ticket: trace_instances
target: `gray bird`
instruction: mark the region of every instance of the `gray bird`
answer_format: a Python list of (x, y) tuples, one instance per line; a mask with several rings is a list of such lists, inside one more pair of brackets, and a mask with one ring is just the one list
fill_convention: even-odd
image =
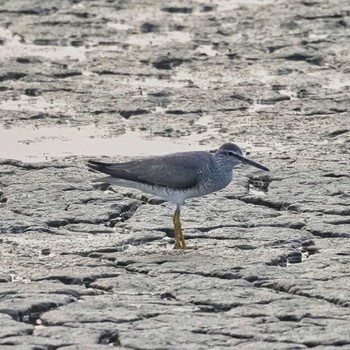
[(237, 145), (230, 143), (226, 143), (214, 152), (194, 151), (177, 153), (160, 156), (147, 157), (127, 162), (119, 163), (105, 163), (92, 160), (88, 161), (88, 167), (96, 171), (109, 175), (109, 176), (94, 180), (94, 182), (105, 182), (119, 186), (133, 188), (149, 193), (176, 204), (176, 209), (173, 217), (173, 221), (175, 233), (175, 249), (188, 249), (185, 241), (181, 226), (180, 215), (181, 207), (187, 198), (200, 197), (218, 191), (224, 188), (232, 181), (233, 175), (233, 168), (241, 163), (248, 164), (265, 171), (270, 171), (266, 167), (254, 161), (248, 159), (243, 156), (242, 151)]

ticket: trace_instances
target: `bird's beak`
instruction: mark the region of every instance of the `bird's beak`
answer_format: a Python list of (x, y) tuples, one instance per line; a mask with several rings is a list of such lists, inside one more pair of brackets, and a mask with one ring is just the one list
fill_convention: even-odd
[(245, 157), (240, 155), (239, 158), (242, 162), (242, 163), (247, 164), (248, 164), (262, 170), (267, 171), (271, 171), (268, 168), (261, 164), (246, 158)]

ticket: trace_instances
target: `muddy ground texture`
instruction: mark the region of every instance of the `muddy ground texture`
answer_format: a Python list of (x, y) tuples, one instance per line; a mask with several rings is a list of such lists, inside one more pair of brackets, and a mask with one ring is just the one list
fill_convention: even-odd
[[(268, 174), (249, 168), (237, 169), (235, 182), (221, 192), (190, 201), (182, 215), (187, 241), (200, 247), (197, 251), (173, 251), (172, 206), (132, 190), (90, 183), (94, 175), (86, 170), (84, 159), (73, 158), (37, 164), (28, 164), (10, 160), (0, 160), (0, 349), (107, 349), (113, 346), (122, 349), (306, 349), (350, 349), (350, 178), (349, 174), (350, 52), (350, 6), (348, 1), (195, 1), (6, 1), (0, 3), (0, 113), (2, 127), (95, 124), (116, 135), (129, 130), (142, 131), (145, 135), (175, 138), (187, 135), (204, 136), (200, 141), (210, 149), (228, 141), (249, 144), (250, 157), (267, 165), (272, 171)], [(195, 124), (202, 116), (209, 117), (208, 126)]]

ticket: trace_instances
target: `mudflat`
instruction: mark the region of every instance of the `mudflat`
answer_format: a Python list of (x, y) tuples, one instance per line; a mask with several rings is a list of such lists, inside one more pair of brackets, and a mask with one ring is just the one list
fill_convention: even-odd
[[(350, 349), (350, 180), (349, 165), (350, 143), (350, 5), (348, 1), (288, 0), (218, 1), (14, 1), (0, 1), (0, 348), (33, 350), (74, 349), (191, 349)], [(268, 166), (272, 172), (266, 173), (247, 167), (236, 169), (233, 183), (224, 190), (203, 198), (191, 199), (182, 211), (183, 228), (189, 244), (198, 246), (199, 250), (182, 252), (173, 250), (172, 208), (170, 204), (135, 191), (91, 182), (96, 175), (88, 171), (85, 162), (90, 158), (118, 161), (137, 156), (189, 150), (211, 150), (226, 142), (235, 142), (249, 153), (249, 157)]]

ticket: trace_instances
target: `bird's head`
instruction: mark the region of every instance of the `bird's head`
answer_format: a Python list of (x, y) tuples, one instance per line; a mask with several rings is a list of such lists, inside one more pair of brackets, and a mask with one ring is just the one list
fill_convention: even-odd
[(261, 164), (258, 163), (247, 158), (243, 156), (243, 152), (242, 151), (237, 145), (230, 143), (226, 143), (216, 150), (215, 155), (215, 157), (226, 163), (226, 165), (228, 165), (233, 168), (237, 165), (242, 164), (240, 163), (247, 164), (248, 164), (257, 168), (265, 171), (269, 171), (269, 169)]

